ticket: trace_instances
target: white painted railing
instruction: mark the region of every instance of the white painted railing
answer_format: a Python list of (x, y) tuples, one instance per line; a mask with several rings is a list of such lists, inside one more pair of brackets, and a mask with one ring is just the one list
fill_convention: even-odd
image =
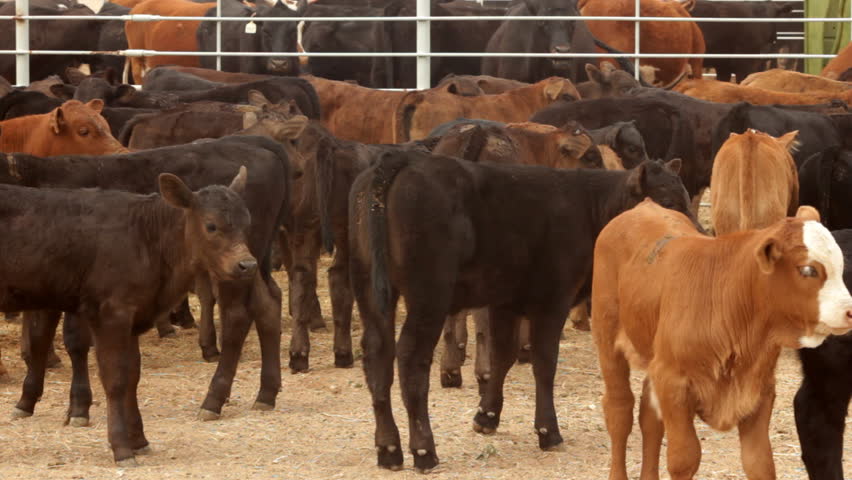
[[(29, 0), (16, 0), (16, 16), (0, 16), (0, 20), (14, 20), (16, 31), (15, 50), (0, 50), (0, 54), (16, 54), (16, 85), (29, 85), (29, 55), (84, 55), (107, 54), (131, 57), (160, 55), (165, 56), (216, 56), (217, 68), (221, 68), (221, 57), (235, 56), (350, 57), (413, 57), (417, 59), (417, 89), (430, 88), (431, 75), (429, 59), (433, 57), (448, 57), (595, 58), (603, 56), (599, 53), (525, 53), (431, 52), (430, 43), (430, 21), (480, 21), (484, 20), (553, 21), (581, 20), (586, 21), (602, 20), (633, 21), (635, 26), (634, 51), (619, 54), (605, 53), (606, 57), (621, 57), (634, 60), (637, 76), (639, 60), (643, 58), (803, 58), (834, 58), (828, 54), (724, 54), (640, 53), (640, 37), (641, 23), (649, 21), (676, 22), (690, 21), (756, 23), (792, 23), (852, 21), (852, 11), (848, 17), (838, 18), (778, 18), (642, 17), (639, 10), (639, 0), (635, 0), (634, 16), (450, 16), (430, 17), (430, 0), (416, 0), (416, 15), (396, 17), (310, 17), (310, 21), (345, 21), (349, 22), (410, 21), (416, 22), (416, 48), (413, 52), (221, 52), (221, 22), (246, 22), (247, 17), (220, 17), (222, 0), (217, 0), (217, 17), (167, 16), (142, 14), (103, 16), (65, 16), (59, 15), (45, 16), (29, 15)], [(217, 39), (215, 52), (170, 52), (141, 49), (133, 49), (114, 51), (29, 50), (29, 24), (30, 20), (118, 20), (139, 22), (154, 21), (181, 21), (196, 20), (217, 22)], [(302, 17), (253, 17), (252, 21), (285, 22), (302, 22)]]

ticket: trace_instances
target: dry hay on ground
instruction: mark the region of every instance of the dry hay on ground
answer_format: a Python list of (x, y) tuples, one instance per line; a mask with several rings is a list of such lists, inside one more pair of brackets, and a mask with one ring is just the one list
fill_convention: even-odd
[[(229, 404), (224, 407), (222, 420), (204, 423), (194, 419), (216, 365), (201, 362), (196, 330), (181, 331), (176, 339), (159, 340), (152, 331), (142, 337), (143, 373), (138, 395), (152, 454), (139, 458), (141, 466), (130, 470), (116, 469), (107, 443), (105, 401), (95, 368), (91, 369), (95, 400), (90, 428), (62, 427), (70, 378), (70, 363), (57, 339), (57, 350), (64, 361), (61, 368), (48, 372), (44, 396), (32, 418), (10, 422), (10, 413), (19, 396), (25, 367), (18, 354), (19, 325), (0, 322), (0, 349), (13, 381), (0, 385), (0, 479), (111, 479), (146, 480), (207, 478), (214, 479), (348, 479), (375, 478), (393, 480), (424, 478), (413, 472), (410, 454), (406, 451), (404, 472), (388, 472), (375, 467), (372, 407), (359, 361), (354, 369), (334, 369), (330, 332), (312, 333), (311, 372), (293, 376), (286, 370), (276, 409), (270, 412), (249, 411), (257, 390), (260, 364), (256, 334), (250, 333)], [(589, 333), (569, 330), (561, 343), (555, 394), (557, 410), (566, 447), (560, 452), (540, 452), (533, 430), (534, 386), (530, 366), (516, 366), (509, 374), (502, 422), (496, 436), (483, 436), (472, 432), (471, 425), (478, 399), (470, 361), (462, 368), (465, 383), (462, 389), (441, 389), (435, 364), (431, 381), (430, 410), (441, 464), (430, 479), (545, 479), (594, 480), (607, 478), (609, 457), (608, 442), (600, 406), (602, 387), (594, 346)], [(806, 479), (793, 418), (792, 399), (801, 377), (794, 352), (786, 351), (778, 367), (778, 397), (770, 431), (779, 479)], [(736, 432), (718, 433), (698, 423), (704, 453), (698, 479), (743, 479)], [(629, 446), (630, 477), (638, 478), (641, 452), (637, 425)], [(403, 441), (407, 445), (407, 418), (395, 384), (392, 400)], [(320, 280), (320, 297), (325, 313), (330, 311), (325, 278)], [(286, 362), (290, 318), (286, 316), (282, 350)], [(852, 443), (847, 441), (845, 469), (852, 473)], [(285, 274), (275, 274), (280, 286), (287, 287)], [(635, 374), (633, 391), (638, 392), (642, 376)], [(356, 341), (361, 337), (356, 314)], [(323, 270), (329, 266), (328, 258), (323, 260)]]

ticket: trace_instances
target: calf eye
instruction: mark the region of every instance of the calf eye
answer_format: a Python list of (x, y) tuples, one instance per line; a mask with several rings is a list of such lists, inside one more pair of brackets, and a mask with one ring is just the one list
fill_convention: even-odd
[(207, 232), (212, 233), (216, 231), (217, 229), (216, 225), (212, 223), (207, 223), (205, 226)]
[(88, 135), (89, 131), (87, 127), (81, 127), (78, 131), (78, 132), (80, 136), (84, 136)]
[(804, 277), (817, 277), (818, 275), (817, 271), (814, 267), (809, 265), (804, 265), (806, 266), (802, 266), (798, 267), (799, 273)]

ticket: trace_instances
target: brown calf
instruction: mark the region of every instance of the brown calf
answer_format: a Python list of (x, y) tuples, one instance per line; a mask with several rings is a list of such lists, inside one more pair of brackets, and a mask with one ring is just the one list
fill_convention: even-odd
[(816, 347), (831, 333), (839, 334), (852, 329), (852, 299), (842, 281), (843, 254), (827, 229), (818, 222), (818, 214), (811, 207), (800, 208), (800, 218), (786, 218), (763, 230), (752, 230), (711, 238), (701, 235), (686, 217), (647, 200), (635, 208), (616, 217), (602, 231), (595, 244), (592, 292), (593, 336), (597, 346), (605, 388), (603, 407), (612, 450), (609, 480), (626, 480), (626, 443), (633, 424), (634, 397), (630, 387), (630, 369), (647, 369), (638, 415), (643, 439), (642, 480), (659, 479), (659, 457), (663, 435), (667, 435), (667, 467), (672, 480), (691, 480), (699, 468), (701, 448), (694, 424), (696, 414), (712, 428), (723, 431), (738, 427), (743, 465), (748, 479), (775, 479), (768, 429), (775, 396), (774, 370), (782, 348)]
[(440, 87), (454, 82), (460, 94), (465, 94), (465, 92), (473, 92), (480, 91), (484, 94), (490, 95), (503, 93), (513, 89), (529, 85), (528, 83), (497, 77), (486, 75), (457, 75), (451, 74), (443, 78), (436, 87)]
[(712, 224), (717, 236), (748, 229), (764, 228), (785, 217), (794, 215), (798, 206), (798, 195), (799, 185), (796, 165), (790, 152), (797, 146), (796, 138), (798, 131), (790, 132), (778, 138), (750, 129), (742, 134), (731, 134), (720, 149), (715, 158), (711, 178)]
[(26, 153), (39, 156), (49, 156), (67, 154), (89, 154), (94, 155), (119, 153), (128, 151), (112, 136), (108, 123), (100, 114), (103, 108), (103, 100), (96, 99), (84, 104), (75, 100), (70, 100), (46, 114), (33, 115), (0, 121), (0, 152), (13, 152)]
[(772, 91), (759, 88), (712, 80), (693, 79), (683, 81), (676, 86), (674, 90), (698, 99), (721, 103), (731, 103), (746, 102), (756, 105), (771, 105), (775, 104), (798, 105), (811, 105), (829, 103), (833, 100), (837, 99), (852, 103), (852, 90), (841, 92), (810, 91), (805, 93), (796, 93)]
[(434, 128), (441, 124), (461, 118), (484, 119), (502, 122), (524, 122), (534, 113), (557, 100), (565, 98), (575, 100), (580, 98), (579, 93), (570, 81), (557, 77), (551, 77), (537, 83), (505, 92), (501, 94), (470, 97), (454, 95), (444, 90), (436, 89), (406, 93), (398, 105), (396, 113), (396, 129), (395, 143), (426, 138)]
[(754, 87), (774, 91), (796, 93), (807, 93), (816, 91), (825, 92), (842, 93), (852, 89), (852, 84), (815, 75), (811, 75), (790, 70), (777, 68), (760, 72), (752, 73), (743, 80), (739, 85)]
[[(129, 49), (146, 49), (164, 51), (198, 51), (198, 43), (195, 35), (201, 21), (182, 21), (163, 20), (150, 22), (139, 22), (129, 21), (124, 24)], [(146, 0), (132, 7), (130, 14), (143, 14), (169, 16), (204, 16), (207, 11), (216, 7), (216, 3), (199, 3), (183, 0)], [(143, 79), (148, 70), (158, 65), (181, 65), (193, 67), (200, 67), (200, 61), (198, 56), (143, 56), (139, 57), (128, 57), (133, 76), (137, 82)]]
[(822, 76), (831, 79), (839, 79), (842, 74), (850, 68), (852, 68), (852, 43), (845, 46), (823, 69), (820, 74)]

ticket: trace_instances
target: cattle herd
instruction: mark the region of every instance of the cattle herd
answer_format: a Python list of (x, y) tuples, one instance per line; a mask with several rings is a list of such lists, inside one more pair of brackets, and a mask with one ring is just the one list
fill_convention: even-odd
[[(632, 368), (646, 372), (639, 405), (643, 480), (659, 479), (661, 443), (667, 437), (667, 469), (672, 479), (693, 479), (703, 456), (694, 417), (719, 430), (739, 430), (743, 468), (748, 479), (776, 479), (769, 429), (775, 398), (775, 368), (783, 348), (798, 349), (804, 376), (793, 405), (804, 463), (811, 480), (841, 480), (845, 417), (852, 390), (852, 266), (843, 261), (852, 257), (852, 95), (852, 47), (844, 49), (819, 75), (808, 75), (762, 59), (648, 58), (637, 74), (630, 63), (605, 56), (635, 48), (632, 21), (502, 21), (499, 16), (632, 16), (633, 0), (517, 0), (500, 7), (461, 0), (431, 4), (433, 16), (478, 16), (474, 22), (432, 21), (432, 50), (442, 52), (598, 53), (600, 58), (438, 57), (432, 60), (433, 89), (380, 89), (413, 86), (413, 58), (276, 56), (275, 52), (413, 51), (414, 23), (311, 21), (312, 16), (414, 16), (413, 0), (353, 0), (260, 4), (222, 0), (222, 15), (247, 19), (222, 25), (222, 51), (267, 52), (266, 56), (226, 56), (219, 72), (211, 56), (115, 56), (120, 49), (215, 51), (215, 22), (97, 20), (98, 15), (216, 16), (216, 3), (164, 0), (106, 2), (97, 12), (69, 0), (30, 0), (32, 15), (83, 15), (92, 20), (31, 20), (31, 48), (99, 51), (93, 56), (32, 56), (30, 85), (15, 86), (14, 56), (0, 58), (0, 312), (22, 318), (21, 349), (27, 372), (13, 418), (30, 417), (44, 392), (45, 370), (58, 361), (52, 345), (60, 319), (73, 372), (66, 423), (85, 427), (93, 401), (87, 363), (93, 346), (106, 399), (109, 445), (118, 466), (130, 466), (149, 448), (136, 395), (142, 367), (138, 336), (155, 327), (162, 338), (195, 324), (186, 295), (199, 296), (199, 344), (204, 361), (219, 362), (197, 418), (218, 420), (229, 397), (250, 326), (257, 328), (262, 360), (254, 409), (273, 410), (281, 385), (282, 292), (271, 274), (279, 262), (287, 273), (291, 325), (288, 367), (294, 374), (310, 370), (311, 331), (325, 326), (316, 289), (320, 254), (333, 254), (329, 277), (335, 367), (353, 367), (352, 310), (357, 303), (362, 332), (363, 367), (375, 417), (375, 449), (378, 466), (396, 471), (403, 466), (403, 448), (390, 403), (395, 360), (409, 424), (409, 451), (416, 471), (427, 472), (439, 465), (428, 402), (430, 370), (437, 343), (444, 338), (439, 378), (443, 387), (460, 387), (467, 346), (467, 317), (472, 314), (476, 332), (475, 378), (481, 396), (472, 429), (487, 435), (500, 427), (506, 374), (516, 361), (531, 362), (535, 383), (535, 434), (542, 451), (562, 445), (554, 388), (561, 333), (568, 317), (576, 329), (591, 330), (604, 384), (603, 413), (610, 438), (610, 480), (627, 480), (627, 440), (633, 426)], [(700, 22), (701, 17), (790, 17), (795, 3), (769, 1), (641, 0), (643, 16), (695, 17), (697, 21), (647, 22), (640, 31), (643, 50), (656, 53), (760, 53), (796, 50), (777, 38), (778, 24)], [(698, 222), (699, 201), (709, 186), (712, 206), (709, 224)], [(0, 49), (14, 49), (11, 20), (0, 20)], [(397, 338), (395, 316), (400, 298), (406, 309)], [(220, 335), (213, 320), (218, 305)]]

